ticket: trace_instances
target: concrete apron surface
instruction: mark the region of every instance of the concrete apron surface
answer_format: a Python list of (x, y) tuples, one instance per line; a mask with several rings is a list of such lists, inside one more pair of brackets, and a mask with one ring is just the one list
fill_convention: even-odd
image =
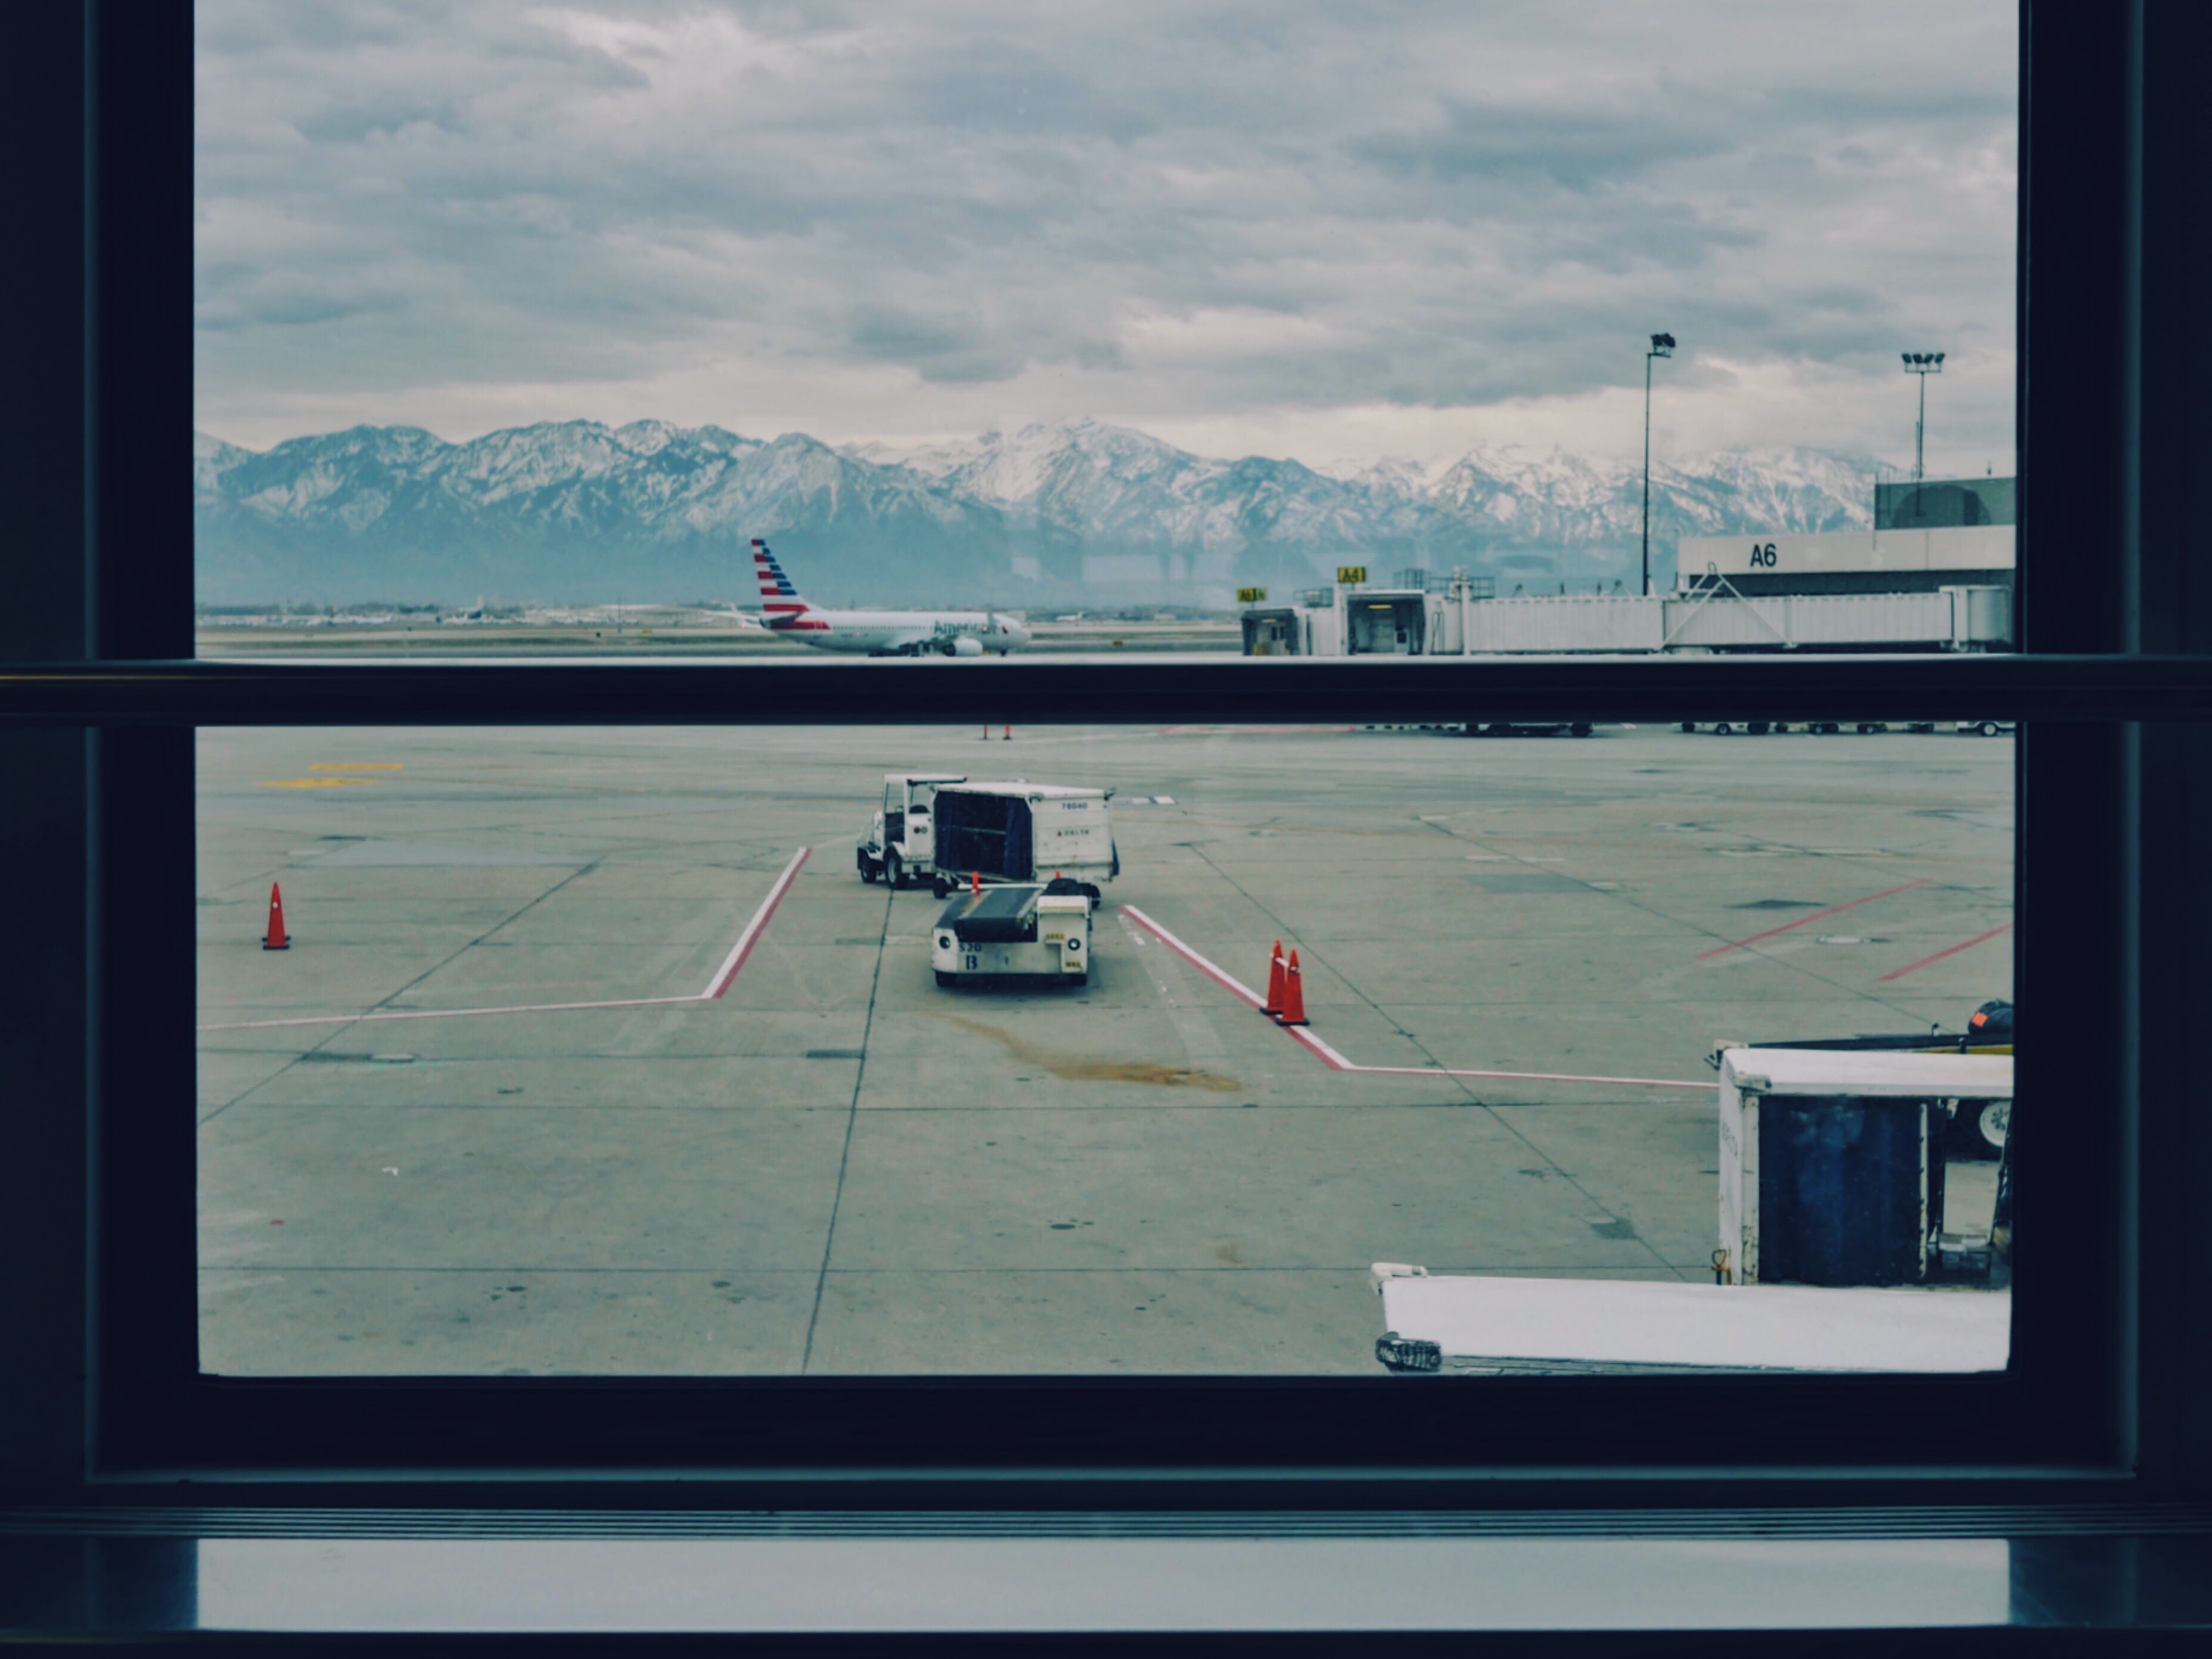
[[(1012, 741), (946, 730), (208, 731), (200, 738), (200, 1022), (209, 1028), (305, 1017), (672, 998), (662, 1005), (202, 1031), (199, 1171), (204, 1363), (228, 1373), (1375, 1372), (1374, 1260), (1462, 1272), (1680, 1279), (1707, 1277), (1716, 1220), (1715, 1100), (1704, 1091), (1336, 1072), (1118, 910), (1132, 904), (1249, 986), (1264, 988), (1272, 941), (1297, 947), (1314, 1032), (1357, 1065), (1702, 1080), (1715, 1042), (1959, 1026), (1978, 1002), (2010, 988), (2011, 744), (1950, 733), (1733, 738), (1604, 726), (1589, 739), (1467, 740), (1419, 731), (1015, 728)], [(1087, 988), (936, 988), (927, 951), (934, 900), (860, 882), (851, 855), (890, 769), (1113, 787), (1123, 871), (1097, 922)], [(802, 846), (813, 849), (720, 999), (697, 999)], [(282, 883), (293, 948), (260, 949), (270, 882)]]

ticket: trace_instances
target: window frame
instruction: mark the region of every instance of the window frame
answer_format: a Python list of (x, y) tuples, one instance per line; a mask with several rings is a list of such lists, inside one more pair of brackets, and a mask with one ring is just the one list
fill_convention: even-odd
[[(2019, 1225), (2014, 1366), (1996, 1377), (1606, 1376), (1425, 1382), (1374, 1377), (232, 1378), (198, 1375), (193, 1192), (173, 1172), (192, 1167), (190, 1008), (180, 1000), (155, 1032), (139, 1024), (102, 1046), (107, 1090), (100, 1139), (107, 1261), (166, 1265), (101, 1274), (102, 1462), (114, 1472), (178, 1467), (269, 1474), (302, 1463), (326, 1468), (693, 1473), (753, 1483), (863, 1475), (1000, 1484), (1048, 1470), (1141, 1473), (1145, 1486), (1280, 1483), (1434, 1488), (1570, 1471), (1647, 1481), (1712, 1460), (1708, 1424), (1729, 1425), (1728, 1464), (1741, 1480), (1880, 1468), (1895, 1479), (1972, 1469), (1983, 1478), (2115, 1468), (2115, 1376), (2092, 1358), (2117, 1312), (2108, 1277), (2078, 1275), (2065, 1301), (2037, 1291), (2066, 1279), (2065, 1260), (2110, 1258), (2112, 1206), (2099, 1200), (2108, 1161), (2021, 1131), (2014, 1152)], [(110, 852), (108, 916), (127, 919), (101, 955), (128, 957), (131, 975), (191, 983), (191, 727), (103, 731), (98, 787), (125, 842)], [(962, 665), (769, 669), (757, 678), (754, 723), (772, 724), (801, 694), (817, 720), (872, 724), (883, 674), (901, 676), (902, 720), (972, 723), (988, 714)], [(2054, 1000), (2034, 964), (2079, 961), (2105, 941), (2039, 888), (2023, 858), (2018, 1005), (2026, 1012), (2020, 1121), (2034, 1124), (2048, 1067), (2082, 1065), (2081, 1028), (2045, 1035), (2033, 1012)], [(2036, 787), (2051, 746), (2069, 744), (2066, 780), (2108, 757), (2111, 727), (2029, 720), (2019, 738), (2022, 817), (2071, 846), (2111, 838), (2113, 800), (2101, 792)], [(1433, 718), (1502, 681), (1496, 665), (1441, 665), (1430, 675), (1303, 673), (1227, 665), (1272, 696), (1327, 697), (1338, 717), (1377, 718), (1387, 690)], [(1864, 713), (1869, 696), (1910, 696), (1881, 663), (1844, 665), (1837, 686), (1814, 689), (1791, 664), (1747, 664), (1736, 694), (1808, 717)], [(1066, 670), (1047, 663), (993, 674), (994, 699), (1018, 677), (1040, 702), (1139, 690), (1158, 669)], [(588, 671), (531, 692), (532, 720), (571, 725), (609, 719), (600, 677)], [(684, 723), (683, 679), (647, 668), (621, 722)], [(1647, 698), (1630, 663), (1596, 672), (1584, 696)], [(283, 724), (321, 723), (299, 708), (326, 677), (309, 668), (270, 677), (295, 694)], [(1231, 718), (1241, 695), (1171, 698), (1182, 719)], [(1425, 1448), (1420, 1461), (1378, 1459), (1370, 1449), (1377, 1416), (1388, 1417), (1394, 1444)], [(471, 723), (476, 698), (446, 687), (438, 724)], [(389, 723), (387, 698), (349, 692), (359, 722)], [(513, 693), (507, 672), (487, 668), (478, 691), (503, 703)], [(1972, 702), (2011, 717), (2034, 705), (2019, 693)], [(1633, 708), (1638, 719), (1702, 711), (1677, 701)]]
[[(76, 21), (77, 77), (22, 76), (28, 109), (85, 134), (76, 315), (82, 338), (79, 592), (40, 592), (0, 672), (0, 735), (64, 737), (15, 754), (27, 780), (82, 802), (83, 886), (45, 914), (82, 910), (84, 1139), (75, 1190), (30, 1194), (31, 1219), (81, 1215), (82, 1392), (76, 1447), (45, 1467), (108, 1491), (220, 1479), (236, 1490), (314, 1476), (326, 1493), (574, 1481), (599, 1492), (733, 1492), (816, 1504), (886, 1492), (901, 1502), (1261, 1504), (1639, 1501), (1771, 1492), (1918, 1495), (2133, 1489), (2202, 1474), (2205, 1340), (2159, 1334), (2208, 1282), (2184, 1201), (2207, 1150), (2185, 1108), (2181, 1036), (2155, 1017), (2201, 978), (2152, 886), (2186, 867), (2192, 830), (2212, 821), (2171, 769), (2204, 754), (2211, 673), (2205, 601), (2179, 547), (2151, 544), (2160, 502), (2145, 456), (2189, 453), (2207, 418), (2187, 406), (2203, 329), (2189, 324), (2187, 361), (2151, 363), (2144, 327), (2182, 321), (2195, 232), (2160, 232), (2148, 204), (2203, 199), (2203, 125), (2186, 106), (2209, 31), (2183, 7), (2022, 4), (2019, 655), (1972, 659), (1759, 659), (1563, 664), (1247, 663), (1070, 670), (1043, 661), (993, 665), (988, 708), (968, 665), (349, 668), (191, 663), (191, 5), (82, 0), (48, 13)], [(2014, 1365), (2000, 1377), (1591, 1377), (1426, 1382), (1393, 1378), (217, 1378), (197, 1373), (191, 998), (143, 990), (193, 983), (191, 728), (198, 724), (879, 723), (883, 673), (900, 675), (902, 723), (995, 717), (1013, 690), (1027, 720), (1172, 709), (1178, 719), (1455, 719), (1467, 708), (1652, 720), (1767, 708), (1799, 718), (1905, 716), (1951, 707), (2021, 720), (2015, 999), (2023, 1018)], [(1377, 1418), (1419, 1460), (1376, 1455)], [(65, 55), (70, 31), (50, 27), (32, 45)], [(31, 296), (51, 315), (70, 289), (52, 282)]]

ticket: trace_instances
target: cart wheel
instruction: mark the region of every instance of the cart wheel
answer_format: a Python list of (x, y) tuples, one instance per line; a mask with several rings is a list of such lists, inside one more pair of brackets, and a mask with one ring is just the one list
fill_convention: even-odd
[(2005, 1099), (1984, 1102), (1972, 1121), (1972, 1129), (1990, 1157), (1995, 1158), (2002, 1155), (2009, 1131), (2010, 1102)]
[(1999, 729), (1996, 722), (1985, 720), (1979, 723), (1975, 729), (1978, 735), (1985, 737), (1994, 737), (1998, 735)]
[(950, 988), (957, 984), (957, 976), (953, 973), (943, 970), (936, 970), (935, 978), (937, 985), (941, 988)]
[(901, 858), (896, 852), (887, 853), (884, 862), (889, 884), (894, 890), (902, 889), (906, 884), (905, 873)]
[(1733, 733), (1734, 728), (1732, 723), (1726, 721), (1716, 722), (1712, 729), (1714, 735), (1729, 735)]
[(1572, 722), (1569, 727), (1571, 737), (1579, 738), (1590, 737), (1593, 729), (1591, 723), (1583, 721)]
[(950, 883), (941, 874), (933, 878), (932, 884), (933, 896), (939, 900), (942, 900), (949, 896), (951, 890)]
[(1680, 723), (1680, 730), (1686, 734), (1694, 733), (1697, 730), (1697, 723), (1692, 720), (1684, 720)]
[(1943, 1134), (1945, 1158), (1954, 1162), (1995, 1162), (2002, 1158), (2009, 1126), (2010, 1103), (2007, 1101), (1962, 1102)]
[(878, 881), (881, 873), (879, 866), (863, 854), (859, 860), (859, 872), (864, 883), (872, 884)]

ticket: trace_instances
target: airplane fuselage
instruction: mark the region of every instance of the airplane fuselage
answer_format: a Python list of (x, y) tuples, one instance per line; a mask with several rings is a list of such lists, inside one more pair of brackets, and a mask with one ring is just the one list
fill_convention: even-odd
[(1006, 653), (1027, 642), (1027, 631), (1017, 620), (994, 613), (959, 611), (945, 612), (824, 609), (810, 606), (801, 612), (767, 615), (763, 620), (769, 630), (818, 649), (863, 654), (981, 654), (986, 652)]
[(849, 653), (978, 657), (994, 651), (1003, 656), (1029, 641), (1027, 628), (1016, 617), (989, 611), (941, 611), (824, 609), (804, 599), (763, 539), (755, 538), (751, 544), (762, 601), (761, 623), (765, 629), (816, 648)]

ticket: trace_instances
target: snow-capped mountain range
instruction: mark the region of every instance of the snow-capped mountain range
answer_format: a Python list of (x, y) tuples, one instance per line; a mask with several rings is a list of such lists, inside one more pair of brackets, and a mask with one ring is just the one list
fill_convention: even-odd
[[(1228, 605), (1237, 585), (1267, 585), (1279, 594), (1328, 581), (1338, 564), (1364, 563), (1381, 581), (1404, 567), (1465, 568), (1535, 592), (1636, 580), (1642, 485), (1638, 465), (1565, 455), (1480, 449), (1434, 472), (1410, 461), (1315, 468), (1293, 459), (1202, 458), (1131, 428), (1081, 419), (917, 448), (833, 447), (799, 433), (763, 441), (713, 427), (568, 422), (507, 429), (455, 445), (418, 428), (362, 427), (250, 451), (201, 434), (194, 445), (199, 599), (207, 604), (508, 601), (752, 600), (748, 538), (770, 538), (809, 596), (823, 602)], [(1875, 463), (1814, 450), (1731, 451), (1652, 467), (1654, 577), (1671, 582), (1674, 543), (1683, 534), (1840, 530), (1869, 525)]]

